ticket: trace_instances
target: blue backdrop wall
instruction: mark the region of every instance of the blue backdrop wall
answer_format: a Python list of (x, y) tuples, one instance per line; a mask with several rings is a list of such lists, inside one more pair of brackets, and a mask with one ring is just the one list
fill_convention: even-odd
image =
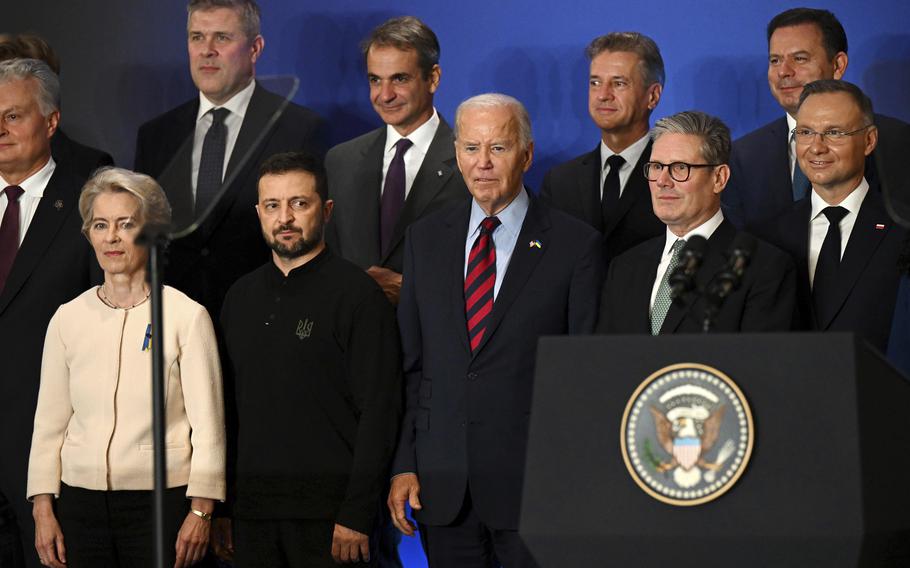
[[(259, 74), (296, 74), (302, 80), (295, 101), (314, 108), (328, 119), (332, 144), (357, 135), (379, 124), (368, 100), (368, 89), (358, 43), (374, 25), (394, 15), (413, 14), (425, 20), (438, 34), (442, 47), (442, 84), (436, 100), (439, 111), (450, 120), (459, 101), (484, 91), (501, 91), (523, 100), (531, 114), (537, 146), (536, 159), (528, 180), (534, 188), (548, 167), (594, 147), (599, 135), (587, 116), (587, 63), (582, 50), (591, 38), (610, 31), (635, 30), (648, 34), (660, 45), (667, 69), (667, 84), (655, 118), (694, 107), (722, 117), (738, 137), (781, 113), (767, 89), (765, 24), (773, 15), (797, 4), (776, 0), (757, 2), (733, 0), (640, 0), (636, 2), (602, 2), (525, 0), (398, 1), (346, 0), (325, 1), (261, 0), (266, 48), (258, 67)], [(63, 60), (64, 125), (73, 136), (112, 152), (120, 165), (131, 166), (137, 125), (194, 95), (185, 53), (185, 2), (174, 0), (155, 2), (104, 0), (69, 2), (35, 0), (7, 5), (0, 32), (36, 31), (49, 39)], [(872, 96), (877, 111), (910, 121), (910, 3), (905, 0), (833, 0), (817, 6), (833, 10), (846, 27), (850, 45), (847, 79), (856, 82)]]

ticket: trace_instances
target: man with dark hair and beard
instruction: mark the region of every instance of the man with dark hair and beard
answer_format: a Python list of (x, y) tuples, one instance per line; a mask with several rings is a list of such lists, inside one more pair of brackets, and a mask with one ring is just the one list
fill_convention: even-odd
[(227, 358), (224, 372), (234, 385), (234, 411), (237, 425), (232, 447), (233, 458), (231, 499), (236, 566), (334, 566), (337, 561), (372, 564), (373, 531), (400, 420), (402, 393), (400, 354), (395, 313), (379, 286), (364, 271), (325, 248), (324, 228), (334, 205), (327, 197), (325, 173), (320, 159), (300, 152), (274, 155), (261, 166), (256, 207), (265, 241), (272, 250), (272, 261), (239, 279), (228, 292), (221, 315)]

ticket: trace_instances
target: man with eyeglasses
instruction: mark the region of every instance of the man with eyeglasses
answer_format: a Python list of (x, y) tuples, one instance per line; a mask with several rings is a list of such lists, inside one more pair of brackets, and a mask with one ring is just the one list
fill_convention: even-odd
[[(720, 207), (720, 196), (730, 177), (729, 156), (731, 143), (729, 129), (719, 119), (697, 111), (686, 111), (657, 121), (651, 132), (653, 143), (650, 160), (642, 168), (649, 185), (654, 214), (666, 225), (665, 234), (646, 241), (613, 260), (603, 289), (597, 331), (601, 333), (639, 333), (662, 334), (703, 332), (706, 313), (716, 307), (709, 292), (718, 281), (717, 274), (729, 266), (729, 250), (737, 239), (737, 229), (725, 218)], [(755, 245), (738, 287), (729, 294), (712, 319), (710, 331), (723, 332), (787, 331), (793, 326), (796, 304), (796, 277), (793, 262), (784, 252), (754, 238)], [(701, 264), (693, 278), (693, 289), (674, 301), (671, 296), (670, 278), (682, 258), (687, 239), (697, 235), (707, 240)]]
[(595, 38), (585, 50), (591, 64), (588, 80), (589, 114), (602, 135), (595, 149), (553, 168), (546, 174), (540, 190), (541, 197), (552, 205), (584, 221), (602, 233), (605, 265), (614, 257), (648, 239), (663, 233), (663, 225), (655, 216), (652, 210), (646, 180), (640, 176), (642, 165), (650, 159), (649, 119), (660, 100), (665, 74), (663, 61), (658, 47), (652, 39), (637, 32), (615, 32)]
[(793, 256), (799, 269), (798, 294), (801, 327), (813, 330), (854, 332), (881, 350), (886, 348), (900, 275), (897, 261), (906, 232), (891, 221), (875, 182), (866, 177), (866, 159), (875, 149), (880, 137), (870, 101), (857, 86), (841, 80), (821, 80), (804, 85), (799, 101), (794, 132), (798, 164), (811, 183), (810, 196), (791, 207), (772, 228), (768, 237)]
[[(790, 134), (796, 125), (796, 111), (803, 86), (815, 80), (843, 78), (848, 64), (848, 48), (847, 37), (843, 27), (834, 14), (827, 10), (794, 7), (774, 17), (767, 26), (768, 54), (767, 78), (771, 93), (785, 111), (785, 115), (736, 140), (731, 155), (731, 180), (723, 196), (725, 213), (737, 226), (761, 233), (767, 222), (788, 209), (792, 204), (808, 195), (809, 183), (796, 158), (796, 142)], [(875, 121), (879, 131), (879, 142), (875, 152), (866, 158), (866, 178), (874, 185), (881, 180), (892, 192), (902, 185), (903, 173), (902, 166), (910, 157), (910, 124), (893, 118), (876, 114)]]

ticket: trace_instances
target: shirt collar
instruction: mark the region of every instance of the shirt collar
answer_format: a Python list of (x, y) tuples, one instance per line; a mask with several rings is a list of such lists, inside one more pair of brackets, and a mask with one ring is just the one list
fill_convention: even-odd
[[(45, 165), (39, 170), (18, 184), (17, 184), (23, 191), (23, 195), (32, 198), (41, 198), (48, 183), (56, 167), (54, 159), (50, 157)], [(0, 181), (3, 185), (0, 190), (11, 184), (7, 183), (0, 175)]]
[(222, 105), (216, 105), (209, 100), (205, 95), (200, 92), (200, 103), (197, 115), (197, 123), (206, 113), (215, 108), (224, 108), (239, 116), (242, 121), (244, 117), (256, 85), (256, 81), (251, 79), (249, 84), (243, 89), (238, 92)]
[(786, 138), (789, 145), (790, 141), (791, 133), (796, 127), (797, 123), (796, 119), (787, 113), (785, 114), (787, 123), (787, 127)]
[[(411, 141), (413, 145), (425, 155), (428, 151), (430, 145), (435, 135), (437, 128), (440, 123), (440, 119), (434, 107), (432, 116), (420, 126), (406, 137)], [(388, 153), (400, 139), (405, 138), (392, 126), (387, 124), (387, 133), (385, 147), (385, 152)]]
[[(623, 167), (628, 166), (633, 167), (637, 164), (647, 145), (651, 139), (649, 132), (624, 150), (618, 154), (625, 160)], [(601, 169), (606, 168), (606, 160), (615, 153), (601, 140), (600, 147)]]
[(674, 243), (679, 239), (687, 240), (692, 236), (698, 235), (704, 237), (707, 241), (712, 236), (716, 229), (720, 226), (724, 219), (722, 210), (718, 208), (718, 211), (710, 218), (681, 237), (676, 235), (670, 231), (669, 226), (666, 230), (666, 241), (664, 249), (664, 255), (668, 255)]
[[(496, 214), (504, 230), (517, 236), (520, 230), (529, 207), (530, 200), (525, 187), (518, 194), (503, 210)], [(480, 223), (487, 217), (486, 213), (475, 200), (472, 199), (471, 212), (469, 223), (469, 238), (474, 238), (480, 229)]]
[[(864, 199), (869, 190), (869, 185), (866, 179), (863, 177), (860, 183), (838, 206), (845, 208), (850, 213), (858, 213)], [(813, 188), (811, 194), (811, 211), (810, 220), (816, 219), (826, 207), (830, 205), (820, 197)]]

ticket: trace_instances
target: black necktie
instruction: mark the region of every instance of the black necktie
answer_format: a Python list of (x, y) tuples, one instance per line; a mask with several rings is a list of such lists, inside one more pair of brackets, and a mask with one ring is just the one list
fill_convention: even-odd
[(619, 170), (625, 162), (624, 158), (619, 155), (613, 155), (608, 158), (606, 162), (610, 169), (605, 178), (604, 182), (601, 202), (603, 227), (607, 228), (607, 221), (610, 216), (614, 214), (620, 198), (620, 187)]
[(19, 246), (20, 207), (18, 200), (24, 191), (18, 186), (9, 186), (4, 189), (7, 199), (7, 206), (0, 222), (0, 293), (4, 288)]
[(828, 219), (829, 225), (827, 233), (820, 250), (813, 281), (812, 295), (819, 324), (827, 319), (828, 310), (833, 309), (833, 292), (836, 286), (838, 268), (840, 263), (842, 242), (839, 223), (848, 213), (847, 209), (838, 206), (825, 208), (822, 212)]
[(392, 233), (400, 215), (405, 200), (406, 176), (405, 165), (403, 160), (405, 152), (414, 144), (407, 138), (402, 138), (395, 144), (396, 152), (388, 168), (381, 198), (380, 225), (381, 253), (384, 257), (390, 244)]
[(227, 137), (227, 128), (223, 122), (230, 111), (223, 108), (218, 108), (210, 111), (212, 118), (212, 123), (205, 136), (203, 143), (197, 180), (195, 207), (196, 215), (201, 214), (217, 194), (222, 184)]

